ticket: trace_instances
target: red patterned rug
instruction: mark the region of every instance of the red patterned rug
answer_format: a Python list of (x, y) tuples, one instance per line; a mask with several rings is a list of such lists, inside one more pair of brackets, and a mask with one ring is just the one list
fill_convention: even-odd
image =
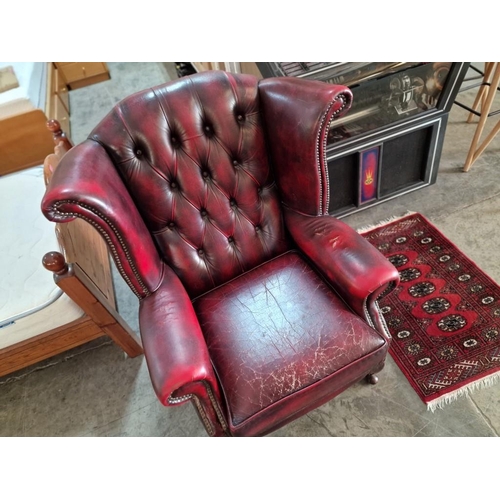
[(500, 377), (500, 287), (426, 219), (421, 214), (412, 214), (360, 234), (383, 253), (399, 270), (401, 283), (394, 291), (379, 302), (393, 339), (389, 352), (414, 389), (431, 410), (453, 400), (458, 396), (480, 386), (490, 385)]

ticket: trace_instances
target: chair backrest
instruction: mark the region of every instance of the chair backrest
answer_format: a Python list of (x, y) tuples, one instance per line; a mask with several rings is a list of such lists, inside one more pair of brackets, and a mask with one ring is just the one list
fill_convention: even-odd
[(252, 76), (212, 72), (199, 74), (134, 94), (118, 103), (89, 136), (89, 140), (97, 142), (105, 149), (119, 173), (154, 240), (161, 257), (175, 270), (192, 298), (285, 251), (287, 246), (279, 201), (269, 161), (259, 101), (258, 80)]

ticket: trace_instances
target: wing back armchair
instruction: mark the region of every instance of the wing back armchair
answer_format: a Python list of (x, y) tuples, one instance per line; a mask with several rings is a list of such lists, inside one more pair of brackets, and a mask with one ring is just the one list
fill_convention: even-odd
[(331, 193), (325, 154), (327, 132), (331, 121), (350, 108), (351, 94), (348, 88), (292, 78), (258, 80), (252, 76), (214, 71), (194, 75), (132, 95), (117, 104), (91, 133), (87, 140), (66, 153), (53, 177), (41, 206), (47, 218), (62, 223), (80, 217), (96, 227), (108, 243), (120, 274), (140, 300), (140, 331), (153, 387), (164, 406), (192, 401), (209, 435), (257, 436), (267, 434), (321, 405), (366, 376), (372, 376), (383, 367), (390, 339), (376, 300), (399, 282), (396, 269), (354, 230), (326, 213)]

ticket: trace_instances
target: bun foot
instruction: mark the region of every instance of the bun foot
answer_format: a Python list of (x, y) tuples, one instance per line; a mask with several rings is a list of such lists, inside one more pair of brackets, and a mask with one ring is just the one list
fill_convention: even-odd
[(379, 380), (379, 377), (376, 375), (374, 374), (370, 374), (366, 376), (366, 378), (367, 382), (373, 385), (377, 384)]

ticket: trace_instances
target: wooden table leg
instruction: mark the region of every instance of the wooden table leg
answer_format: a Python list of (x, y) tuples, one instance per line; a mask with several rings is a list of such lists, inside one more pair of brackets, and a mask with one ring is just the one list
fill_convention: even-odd
[[(494, 67), (495, 63), (490, 62), (486, 62), (485, 65), (484, 74), (482, 84), (478, 91), (472, 108), (474, 111), (478, 111), (479, 106), (481, 103), (481, 108), (485, 105), (488, 93), (488, 91), (491, 87), (491, 85), (487, 85), (490, 81), (491, 74)], [(471, 111), (466, 121), (467, 123), (471, 123), (476, 115), (473, 113)]]
[(481, 116), (471, 143), (468, 155), (464, 166), (463, 171), (468, 172), (470, 168), (492, 139), (496, 133), (490, 138), (486, 144), (482, 144), (480, 153), (477, 147), (486, 123), (494, 99), (496, 94), (496, 89), (500, 82), (500, 64), (494, 62), (495, 66), (490, 87), (485, 104), (481, 109)]

